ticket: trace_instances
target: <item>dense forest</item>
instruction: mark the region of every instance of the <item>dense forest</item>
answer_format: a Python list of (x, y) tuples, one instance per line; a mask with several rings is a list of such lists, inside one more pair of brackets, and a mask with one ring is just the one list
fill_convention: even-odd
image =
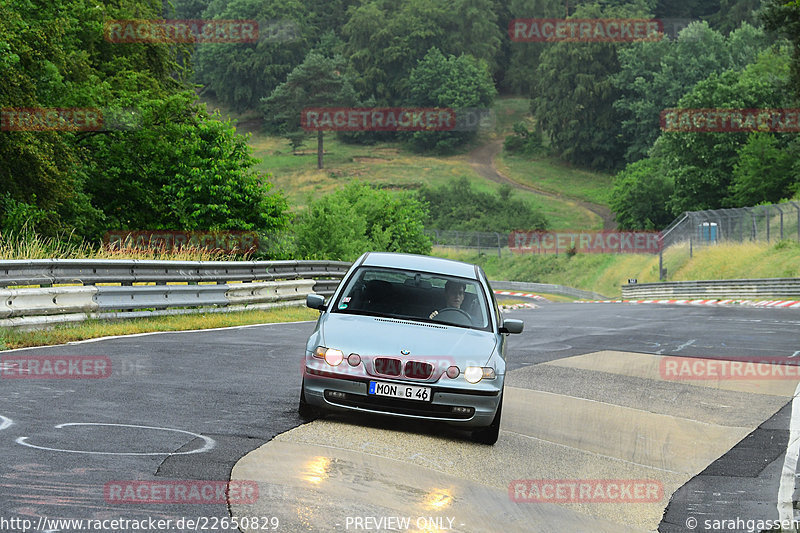
[[(274, 232), (287, 228), (293, 219), (286, 199), (272, 190), (268, 175), (256, 173), (248, 142), (231, 123), (208, 113), (199, 98), (209, 97), (235, 111), (260, 113), (266, 131), (295, 140), (309, 134), (300, 128), (300, 109), (311, 106), (488, 108), (499, 94), (529, 97), (534, 130), (518, 125), (505, 148), (534, 156), (543, 151), (576, 166), (615, 173), (611, 205), (622, 228), (661, 228), (682, 211), (774, 202), (800, 193), (800, 143), (796, 133), (761, 131), (739, 132), (665, 131), (660, 122), (661, 111), (673, 108), (771, 109), (800, 107), (800, 1), (791, 0), (369, 0), (9, 0), (0, 4), (0, 109), (73, 108), (101, 110), (106, 118), (102, 127), (67, 131), (0, 131), (0, 232), (7, 234), (32, 226), (39, 234), (95, 241), (108, 229), (229, 229)], [(521, 18), (662, 19), (681, 29), (663, 39), (629, 42), (515, 42), (509, 38), (509, 22)], [(256, 20), (261, 30), (259, 38), (232, 42), (116, 42), (108, 36), (109, 20)], [(474, 133), (460, 131), (339, 133), (348, 142), (366, 144), (394, 139), (424, 154), (452, 153), (472, 140)], [(444, 189), (415, 192), (396, 212), (428, 221), (427, 206), (446, 196)], [(397, 236), (386, 226), (376, 229), (372, 244), (387, 249), (425, 249), (413, 236)], [(357, 187), (339, 193), (357, 204), (366, 192)], [(319, 216), (338, 207), (329, 200), (316, 206)], [(301, 240), (305, 255), (313, 255), (313, 243)]]

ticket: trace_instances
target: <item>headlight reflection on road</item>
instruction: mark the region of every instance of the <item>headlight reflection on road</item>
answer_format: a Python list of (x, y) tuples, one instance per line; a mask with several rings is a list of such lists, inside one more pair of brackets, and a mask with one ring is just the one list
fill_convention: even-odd
[(302, 479), (313, 484), (319, 484), (324, 481), (329, 477), (330, 459), (322, 456), (311, 459), (305, 466), (303, 473)]
[(435, 489), (426, 494), (423, 500), (423, 507), (427, 510), (431, 510), (440, 511), (448, 507), (453, 502), (453, 495), (449, 489)]

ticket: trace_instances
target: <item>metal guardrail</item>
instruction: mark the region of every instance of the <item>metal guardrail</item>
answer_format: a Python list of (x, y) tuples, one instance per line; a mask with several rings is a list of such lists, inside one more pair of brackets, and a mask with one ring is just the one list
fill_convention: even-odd
[(0, 287), (24, 285), (41, 285), (72, 284), (93, 285), (99, 283), (120, 283), (124, 285), (140, 282), (166, 283), (171, 282), (210, 282), (223, 283), (231, 281), (268, 281), (278, 279), (299, 279), (343, 275), (351, 263), (336, 261), (189, 261), (141, 260), (73, 259), (37, 259), (33, 260), (10, 260), (0, 261)]
[(800, 297), (800, 278), (771, 278), (765, 279), (684, 281), (622, 285), (622, 298), (629, 299), (729, 299), (735, 298), (750, 299), (766, 297), (776, 297), (780, 298), (795, 297)]
[(582, 290), (555, 284), (550, 284), (526, 282), (494, 281), (490, 281), (493, 290), (512, 290), (542, 292), (549, 294), (558, 294), (576, 298), (606, 300), (610, 298), (595, 292)]
[[(0, 288), (0, 312), (0, 327), (38, 327), (90, 319), (109, 319), (205, 312), (221, 312), (303, 304), (308, 293), (331, 295), (351, 263), (334, 261), (251, 261), (247, 262), (49, 259), (0, 261)], [(35, 287), (7, 288), (21, 285), (39, 285)]]

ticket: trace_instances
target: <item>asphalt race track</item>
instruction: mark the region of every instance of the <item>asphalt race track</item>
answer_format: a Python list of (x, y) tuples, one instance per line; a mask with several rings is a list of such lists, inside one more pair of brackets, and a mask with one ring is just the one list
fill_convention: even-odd
[[(173, 521), (164, 531), (236, 531), (222, 519), (244, 518), (242, 531), (663, 531), (747, 531), (747, 521), (777, 520), (780, 481), (790, 435), (791, 403), (799, 378), (674, 380), (664, 376), (664, 355), (685, 358), (800, 358), (800, 313), (796, 310), (612, 304), (541, 304), (540, 308), (508, 311), (506, 315), (526, 320), (525, 333), (512, 337), (500, 440), (492, 447), (472, 443), (463, 432), (433, 424), (419, 424), (382, 418), (332, 416), (304, 425), (296, 414), (301, 375), (300, 356), (312, 322), (129, 336), (53, 347), (1, 352), (4, 361), (24, 356), (108, 356), (113, 369), (108, 377), (100, 379), (0, 379), (0, 531), (21, 532), (23, 519), (29, 531), (79, 531), (77, 525), (51, 522), (56, 519), (129, 520), (127, 524), (89, 531), (142, 531), (129, 521), (155, 519)], [(532, 501), (532, 479), (536, 486), (615, 483), (636, 492), (635, 497), (599, 501), (559, 496), (547, 502)], [(257, 497), (229, 502), (212, 497), (174, 503), (154, 488), (177, 484), (202, 488), (231, 479), (243, 487), (257, 486)], [(151, 487), (149, 498), (114, 498), (113, 488), (143, 485)], [(783, 499), (795, 500), (794, 487), (783, 484)]]

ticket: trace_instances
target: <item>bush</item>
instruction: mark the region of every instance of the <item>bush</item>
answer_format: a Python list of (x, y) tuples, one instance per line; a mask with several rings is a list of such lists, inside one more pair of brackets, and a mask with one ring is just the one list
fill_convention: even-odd
[(308, 259), (353, 260), (366, 251), (383, 251), (426, 254), (431, 252), (431, 241), (424, 233), (423, 220), (427, 214), (425, 205), (412, 192), (392, 193), (354, 180), (348, 185), (311, 203), (299, 219), (296, 229), (296, 239), (299, 256)]
[(545, 155), (547, 151), (543, 144), (542, 134), (540, 130), (529, 131), (524, 122), (516, 122), (513, 127), (514, 133), (506, 137), (504, 143), (504, 150), (509, 153), (530, 156), (538, 156)]
[(449, 181), (446, 185), (436, 188), (422, 187), (419, 194), (430, 206), (430, 214), (426, 221), (426, 227), (445, 230), (486, 231), (507, 232), (519, 229), (532, 230), (546, 228), (548, 224), (546, 218), (523, 200), (513, 197), (511, 187), (502, 185), (496, 193), (487, 193), (474, 190), (466, 177)]

